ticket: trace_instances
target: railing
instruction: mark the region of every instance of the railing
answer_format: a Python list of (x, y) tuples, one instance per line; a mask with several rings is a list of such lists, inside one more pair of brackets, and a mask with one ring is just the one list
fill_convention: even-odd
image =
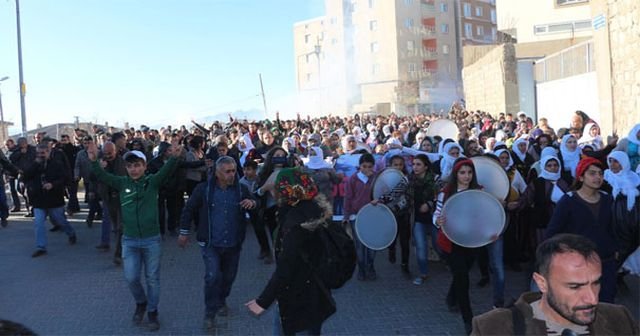
[(578, 75), (590, 72), (595, 71), (594, 46), (593, 41), (591, 40), (576, 45), (546, 57), (540, 60), (536, 61), (534, 67), (535, 79), (537, 83), (541, 83)]
[(437, 56), (437, 48), (427, 47), (422, 47), (423, 57), (428, 58), (436, 58)]

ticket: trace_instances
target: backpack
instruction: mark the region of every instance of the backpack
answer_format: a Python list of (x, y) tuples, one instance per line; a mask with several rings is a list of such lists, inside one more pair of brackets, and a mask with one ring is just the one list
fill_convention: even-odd
[(314, 267), (314, 273), (318, 281), (328, 289), (337, 289), (342, 287), (345, 283), (351, 279), (355, 269), (357, 259), (354, 241), (347, 233), (341, 224), (336, 222), (329, 222), (328, 227), (321, 226), (316, 230), (321, 243), (320, 260), (319, 264)]

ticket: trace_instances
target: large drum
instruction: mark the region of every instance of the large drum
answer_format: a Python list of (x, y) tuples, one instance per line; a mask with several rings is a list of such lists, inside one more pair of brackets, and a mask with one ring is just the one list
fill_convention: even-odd
[(510, 181), (505, 171), (499, 163), (490, 158), (481, 156), (471, 158), (474, 164), (477, 177), (478, 183), (483, 186), (483, 190), (495, 196), (499, 200), (505, 200), (509, 194), (510, 186)]
[(457, 140), (459, 131), (458, 127), (455, 122), (448, 119), (438, 119), (430, 124), (429, 128), (427, 130), (426, 135), (431, 137), (438, 136), (442, 137), (444, 139), (451, 138), (449, 139)]
[(388, 207), (380, 203), (377, 205), (367, 204), (358, 212), (355, 223), (355, 233), (365, 247), (375, 250), (382, 250), (391, 245), (397, 234), (397, 224), (394, 215)]
[(401, 171), (393, 168), (386, 168), (379, 174), (378, 174), (373, 183), (372, 192), (372, 197), (374, 200), (378, 199), (382, 196), (387, 194), (400, 183), (407, 180), (407, 179)]
[(502, 232), (505, 225), (506, 217), (504, 209), (501, 203), (492, 195), (486, 192), (478, 190), (469, 190), (455, 194), (446, 201), (443, 207), (442, 212), (446, 219), (446, 223), (442, 228), (444, 234), (453, 242), (461, 246), (472, 248), (484, 246), (496, 240)]

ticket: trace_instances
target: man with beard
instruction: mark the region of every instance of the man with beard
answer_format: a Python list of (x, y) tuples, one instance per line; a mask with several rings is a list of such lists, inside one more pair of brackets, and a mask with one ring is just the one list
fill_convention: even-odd
[(498, 308), (474, 318), (472, 335), (637, 335), (639, 330), (629, 311), (623, 306), (598, 302), (602, 264), (595, 244), (583, 236), (571, 234), (558, 234), (539, 245), (536, 252), (537, 271), (532, 275), (542, 293), (529, 292), (523, 294), (511, 309)]

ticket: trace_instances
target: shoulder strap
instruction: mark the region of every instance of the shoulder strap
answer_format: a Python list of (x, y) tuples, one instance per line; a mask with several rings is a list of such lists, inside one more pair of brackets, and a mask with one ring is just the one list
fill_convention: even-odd
[(525, 324), (524, 317), (520, 310), (515, 306), (513, 306), (509, 308), (511, 312), (513, 324), (513, 335), (518, 336), (520, 336), (525, 335), (526, 329)]

